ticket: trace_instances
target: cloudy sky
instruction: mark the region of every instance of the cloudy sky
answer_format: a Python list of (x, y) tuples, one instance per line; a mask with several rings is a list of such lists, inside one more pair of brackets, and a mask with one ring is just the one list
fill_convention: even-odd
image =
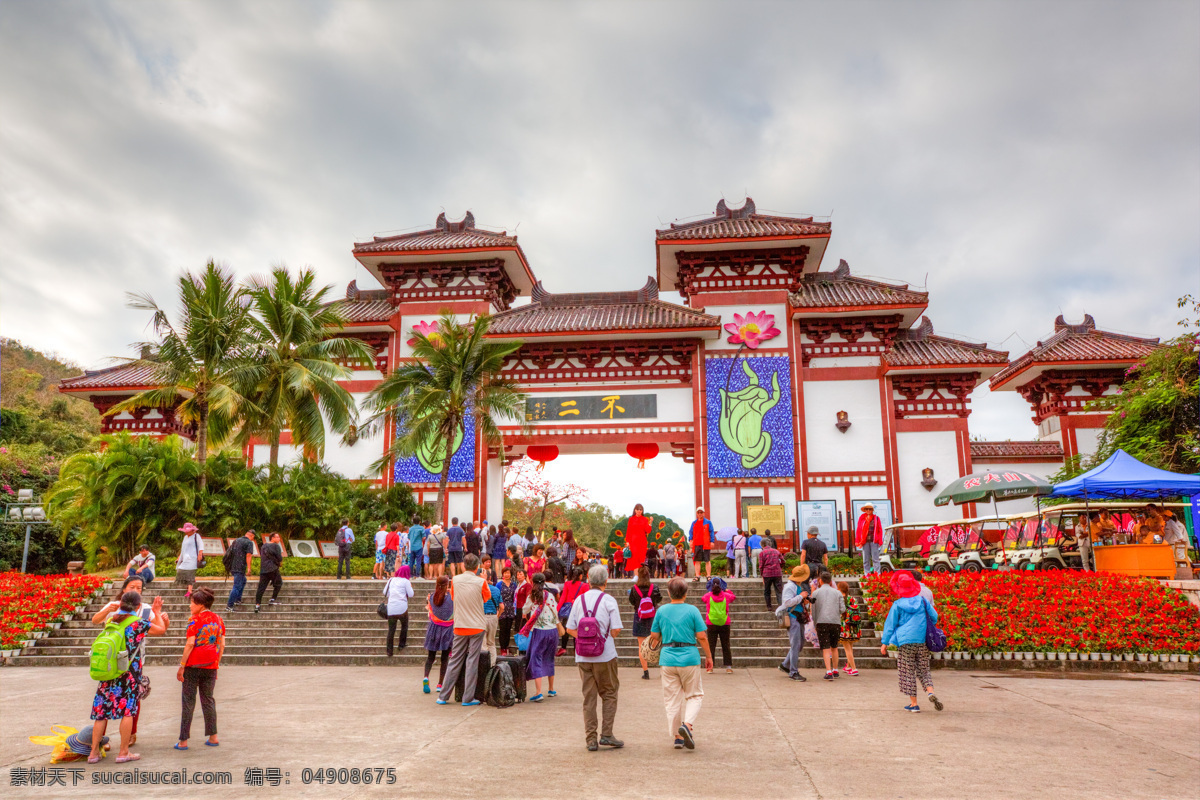
[[(844, 257), (856, 272), (928, 286), (935, 330), (986, 342), (1017, 355), (1050, 331), (1056, 314), (1075, 320), (1090, 312), (1102, 328), (1144, 335), (1173, 336), (1177, 296), (1200, 289), (1200, 6), (1191, 2), (1081, 3), (526, 2), (181, 2), (166, 4), (14, 0), (0, 5), (0, 332), (94, 368), (145, 334), (146, 315), (123, 306), (128, 289), (170, 300), (174, 276), (214, 258), (249, 276), (278, 263), (314, 266), (328, 283), (371, 282), (349, 253), (352, 243), (382, 232), (428, 227), (442, 209), (453, 219), (471, 208), (479, 224), (517, 232), (535, 271), (552, 292), (640, 286), (654, 270), (653, 230), (675, 220), (711, 214), (717, 199), (753, 196), (760, 210), (832, 217), (834, 231), (825, 267)], [(993, 398), (979, 391), (972, 432), (992, 438), (1030, 438), (1028, 407), (1012, 392)], [(597, 497), (623, 508), (628, 497)]]

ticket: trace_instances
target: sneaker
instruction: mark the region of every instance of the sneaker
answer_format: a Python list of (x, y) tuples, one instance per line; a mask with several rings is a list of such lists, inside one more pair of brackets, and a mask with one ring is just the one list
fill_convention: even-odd
[(727, 667), (726, 669), (726, 673), (731, 675), (734, 671), (732, 667)]
[(269, 605), (275, 606), (276, 605), (281, 605), (281, 603), (276, 599), (273, 598), (269, 600)]
[(599, 744), (602, 745), (618, 749), (624, 747), (624, 742), (612, 736), (602, 736), (599, 740)]
[(641, 678), (645, 680), (649, 680), (650, 678), (648, 670), (643, 670), (643, 672)]
[(468, 702), (463, 702), (461, 705), (464, 707), (468, 707), (477, 706), (481, 704), (479, 700), (472, 700)]
[(835, 678), (839, 676), (839, 670), (835, 668), (832, 672), (832, 673)]
[(428, 694), (430, 693), (430, 687), (428, 678), (423, 678), (423, 693)]
[(677, 732), (684, 742), (685, 747), (690, 750), (695, 750), (695, 744), (691, 729), (685, 724), (679, 727)]
[(834, 672), (830, 671), (825, 673), (824, 680), (830, 681), (834, 680), (835, 676), (836, 676)]
[(554, 656), (559, 657), (564, 656), (567, 652), (565, 648), (564, 648), (559, 647), (556, 652)]
[(529, 702), (535, 702), (533, 703), (543, 702), (544, 696), (540, 693), (529, 698)]
[(439, 698), (434, 702), (439, 705), (447, 705), (447, 701), (440, 698)]
[(944, 707), (943, 703), (938, 699), (934, 693), (928, 691), (927, 697), (934, 706), (937, 711), (942, 711)]
[(793, 673), (788, 676), (792, 681), (805, 682), (806, 678), (802, 675), (798, 673)]
[(254, 608), (254, 613), (260, 613), (260, 605), (256, 604)]
[(713, 669), (710, 668), (706, 670), (707, 675), (708, 674), (713, 674)]
[(684, 748), (684, 740), (680, 738), (674, 738), (674, 749), (680, 750)]
[(588, 751), (593, 752), (598, 751), (599, 747), (597, 741), (588, 741), (586, 747)]
[(912, 713), (920, 713), (920, 709), (918, 705), (906, 705), (903, 709)]
[(782, 672), (786, 674), (790, 674), (790, 671), (786, 665), (782, 664), (778, 665), (778, 669)]
[(850, 676), (857, 676), (860, 672), (854, 668), (847, 668), (844, 673)]

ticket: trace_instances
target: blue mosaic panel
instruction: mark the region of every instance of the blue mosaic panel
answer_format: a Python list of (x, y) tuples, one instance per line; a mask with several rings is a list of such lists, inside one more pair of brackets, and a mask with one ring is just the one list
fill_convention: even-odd
[[(473, 482), (475, 475), (475, 467), (474, 460), (476, 433), (474, 425), (468, 424), (465, 428), (461, 442), (452, 455), (450, 462), (449, 482)], [(395, 461), (394, 470), (394, 480), (399, 483), (422, 483), (439, 482), (441, 473), (429, 472), (415, 455)], [(403, 422), (397, 424), (396, 432), (398, 436), (403, 434)]]
[(742, 478), (793, 477), (795, 473), (795, 456), (789, 359), (785, 356), (705, 358), (708, 464), (709, 478)]

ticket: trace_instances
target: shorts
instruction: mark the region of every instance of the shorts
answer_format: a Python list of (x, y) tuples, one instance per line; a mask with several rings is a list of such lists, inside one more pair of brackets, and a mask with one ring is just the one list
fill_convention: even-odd
[(189, 570), (177, 569), (174, 581), (174, 584), (179, 585), (191, 585), (195, 583), (197, 571), (196, 569)]
[(815, 625), (820, 648), (823, 649), (833, 649), (837, 647), (839, 643), (841, 626), (838, 624), (819, 623)]
[(454, 551), (446, 550), (446, 564), (459, 564), (463, 563), (464, 557), (464, 551)]
[(434, 550), (430, 550), (428, 554), (428, 563), (432, 565), (444, 563), (444, 552), (441, 548)]
[(693, 561), (699, 563), (710, 562), (710, 557), (709, 550), (705, 548), (694, 548)]
[(375, 553), (375, 563), (380, 564), (384, 562), (384, 554), (382, 550), (377, 550)]

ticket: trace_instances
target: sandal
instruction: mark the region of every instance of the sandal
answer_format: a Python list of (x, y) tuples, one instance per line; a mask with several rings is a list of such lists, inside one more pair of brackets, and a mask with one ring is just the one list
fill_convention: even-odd
[(190, 748), (187, 746), (181, 746), (177, 742), (173, 747), (177, 750), (184, 751), (188, 750)]
[(140, 754), (132, 753), (126, 756), (119, 756), (115, 759), (116, 763), (124, 763), (136, 761), (140, 759)]
[(102, 760), (103, 756), (89, 756), (86, 763), (93, 764), (99, 763)]

